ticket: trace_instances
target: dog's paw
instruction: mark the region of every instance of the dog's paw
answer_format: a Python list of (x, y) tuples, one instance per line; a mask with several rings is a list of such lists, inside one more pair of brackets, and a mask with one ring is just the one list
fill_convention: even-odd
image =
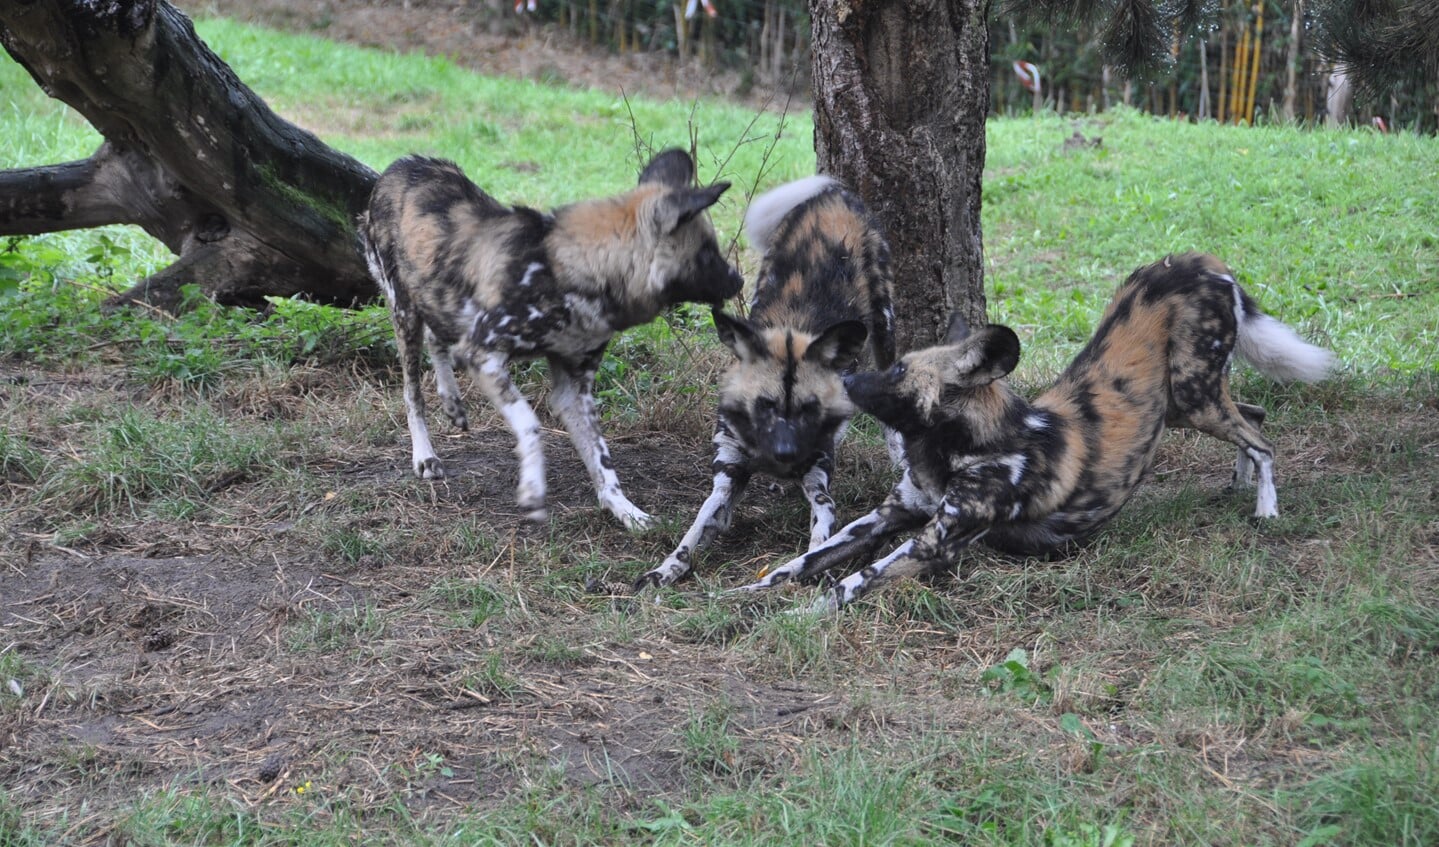
[(437, 457), (432, 456), (421, 459), (416, 459), (413, 466), (415, 476), (422, 479), (439, 479), (444, 478), (445, 474), (442, 465)]
[(673, 584), (689, 572), (689, 566), (677, 559), (672, 557), (659, 566), (640, 576), (633, 584), (634, 590), (641, 591), (651, 588), (658, 588)]
[(548, 520), (549, 516), (547, 507), (544, 501), (535, 502), (522, 500), (518, 504), (525, 518), (530, 521), (537, 522), (544, 522)]
[(640, 532), (653, 528), (656, 524), (656, 519), (652, 516), (642, 511), (637, 510), (619, 516), (621, 520), (629, 531), (634, 532)]
[(442, 410), (455, 428), (462, 431), (469, 431), (469, 425), (466, 411), (462, 402), (454, 398), (442, 398)]

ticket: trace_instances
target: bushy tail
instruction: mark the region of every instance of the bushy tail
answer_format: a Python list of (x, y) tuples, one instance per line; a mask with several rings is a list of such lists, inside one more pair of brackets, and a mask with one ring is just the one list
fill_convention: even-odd
[(1326, 377), (1334, 365), (1334, 354), (1330, 351), (1306, 342), (1289, 326), (1259, 310), (1248, 297), (1242, 297), (1236, 351), (1257, 369), (1268, 376), (1281, 380), (1297, 380), (1310, 383), (1319, 381)]
[(780, 223), (789, 212), (803, 202), (838, 184), (831, 176), (817, 175), (800, 179), (772, 189), (752, 201), (745, 215), (744, 226), (746, 235), (753, 248), (761, 252), (767, 252), (771, 238)]

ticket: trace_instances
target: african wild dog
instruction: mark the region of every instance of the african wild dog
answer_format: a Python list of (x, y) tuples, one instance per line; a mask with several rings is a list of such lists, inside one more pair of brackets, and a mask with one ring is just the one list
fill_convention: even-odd
[(414, 474), (424, 479), (444, 476), (430, 440), (421, 392), (421, 337), (430, 353), (443, 410), (455, 427), (469, 428), (453, 370), (456, 362), (467, 370), (516, 435), (519, 463), (518, 503), (531, 519), (544, 520), (546, 488), (539, 420), (510, 380), (508, 364), (513, 359), (547, 358), (552, 382), (549, 404), (568, 432), (591, 477), (601, 503), (631, 529), (645, 528), (652, 519), (624, 496), (601, 432), (592, 392), (596, 370), (609, 341), (619, 331), (651, 320), (667, 307), (687, 300), (717, 305), (738, 293), (744, 281), (722, 256), (706, 212), (730, 183), (693, 188), (694, 166), (687, 153), (671, 149), (656, 156), (640, 175), (638, 187), (619, 196), (576, 203), (545, 214), (528, 208), (502, 206), (470, 181), (454, 163), (415, 156), (399, 159), (379, 177), (360, 228), (369, 268), (390, 306), (402, 368)]
[(1059, 551), (1085, 541), (1121, 509), (1150, 467), (1166, 425), (1195, 428), (1239, 447), (1233, 485), (1247, 485), (1258, 468), (1257, 518), (1277, 515), (1272, 445), (1260, 432), (1264, 409), (1231, 400), (1227, 372), (1234, 350), (1272, 378), (1318, 381), (1330, 370), (1333, 354), (1302, 341), (1288, 326), (1262, 313), (1221, 262), (1209, 255), (1185, 254), (1137, 269), (1117, 292), (1092, 339), (1051, 388), (1030, 404), (1015, 394), (1002, 379), (1019, 361), (1019, 341), (1010, 329), (995, 325), (972, 333), (957, 319), (942, 345), (909, 354), (888, 371), (857, 374), (845, 381), (854, 404), (901, 431), (908, 461), (906, 474), (878, 509), (843, 528), (827, 544), (768, 573), (746, 589), (764, 588), (790, 579), (809, 580), (846, 561), (871, 558), (884, 540), (921, 525), (924, 529), (884, 557), (837, 583), (826, 603), (843, 604), (896, 577), (929, 573), (953, 565), (962, 547), (978, 540), (1004, 552), (1029, 555)]
[(886, 241), (858, 197), (827, 176), (814, 176), (781, 186), (756, 199), (746, 212), (745, 229), (751, 244), (763, 254), (749, 319), (714, 312), (715, 329), (736, 358), (721, 381), (712, 491), (675, 551), (658, 567), (638, 578), (636, 586), (669, 584), (690, 572), (693, 554), (729, 526), (734, 506), (755, 470), (786, 478), (798, 478), (811, 507), (810, 547), (825, 541), (834, 527), (834, 505), (828, 491), (835, 447), (853, 412), (840, 379), (868, 359), (875, 367), (887, 367), (895, 359), (889, 252)]

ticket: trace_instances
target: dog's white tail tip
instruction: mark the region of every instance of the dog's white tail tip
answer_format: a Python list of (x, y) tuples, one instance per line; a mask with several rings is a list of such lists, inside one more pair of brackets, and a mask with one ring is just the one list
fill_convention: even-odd
[(815, 175), (790, 182), (773, 189), (754, 199), (746, 212), (744, 222), (745, 233), (752, 247), (762, 253), (768, 251), (770, 240), (780, 223), (789, 212), (803, 202), (838, 184), (834, 178), (826, 175)]
[(1262, 314), (1248, 315), (1240, 322), (1237, 345), (1237, 352), (1263, 374), (1279, 380), (1296, 380), (1308, 383), (1318, 382), (1327, 377), (1335, 366), (1335, 356), (1331, 351), (1306, 342), (1289, 326), (1271, 316)]

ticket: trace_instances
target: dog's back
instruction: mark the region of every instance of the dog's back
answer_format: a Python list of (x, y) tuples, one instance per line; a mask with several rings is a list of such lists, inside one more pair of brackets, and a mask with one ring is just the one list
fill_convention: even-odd
[(857, 321), (867, 327), (871, 367), (888, 367), (895, 359), (889, 246), (860, 199), (829, 176), (814, 176), (782, 186), (758, 198), (745, 213), (746, 235), (763, 256), (749, 317), (775, 348), (786, 334), (796, 336), (802, 344), (843, 321)]
[[(455, 344), (472, 326), (476, 309), (491, 309), (516, 292), (518, 281), (542, 286), (551, 277), (527, 272), (536, 265), (547, 266), (543, 241), (553, 226), (553, 217), (528, 208), (504, 206), (480, 189), (451, 161), (409, 155), (394, 162), (377, 180), (367, 216), (366, 238), (374, 275), (394, 303), (396, 286), (405, 289), (399, 301), (417, 310), (425, 326), (445, 345)], [(531, 290), (520, 293), (534, 301), (543, 293)]]
[(1135, 270), (1116, 292), (1091, 340), (1054, 384), (1034, 401), (1035, 408), (1051, 414), (1060, 430), (1061, 458), (1052, 470), (1057, 484), (1049, 487), (1052, 503), (1036, 504), (1035, 513), (1050, 512), (1039, 521), (994, 532), (988, 540), (992, 545), (1021, 552), (1037, 552), (1084, 540), (1122, 508), (1149, 470), (1166, 426), (1193, 427), (1230, 441), (1262, 440), (1257, 431), (1263, 410), (1232, 401), (1227, 375), (1232, 355), (1237, 351), (1269, 377), (1315, 381), (1326, 375), (1333, 358), (1328, 352), (1299, 340), (1290, 328), (1262, 312), (1222, 262), (1209, 254), (1176, 255)]

